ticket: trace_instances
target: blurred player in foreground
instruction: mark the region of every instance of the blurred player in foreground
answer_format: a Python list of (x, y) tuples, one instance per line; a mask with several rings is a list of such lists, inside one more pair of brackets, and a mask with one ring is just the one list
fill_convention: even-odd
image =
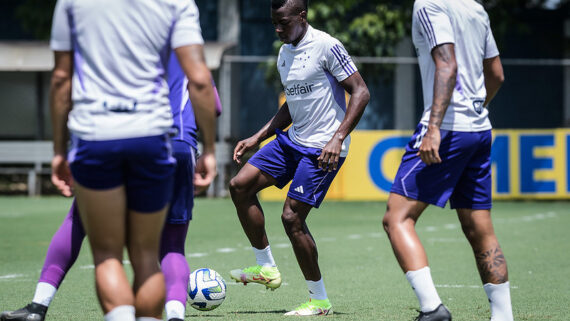
[[(307, 0), (272, 0), (271, 16), (277, 35), (283, 43), (277, 61), (277, 66), (287, 99), (273, 118), (253, 136), (239, 142), (234, 151), (234, 159), (239, 165), (245, 152), (258, 147), (260, 143), (276, 134), (276, 138), (258, 151), (230, 182), (230, 192), (242, 226), (252, 246), (258, 265), (231, 271), (231, 277), (237, 281), (245, 283), (251, 282), (260, 283), (273, 290), (281, 285), (281, 276), (276, 266), (265, 231), (264, 215), (256, 194), (269, 186), (283, 187), (292, 180), (292, 184), (285, 201), (282, 216), (283, 225), (292, 245), (309, 290), (310, 300), (285, 315), (325, 315), (333, 313), (319, 268), (316, 244), (306, 224), (306, 218), (313, 207), (318, 208), (347, 154), (350, 141), (349, 134), (357, 124), (369, 100), (369, 91), (347, 52), (339, 41), (324, 32), (312, 28), (307, 21)], [(345, 100), (345, 89), (351, 96), (347, 107)], [(281, 131), (291, 124), (289, 131)]]
[[(169, 133), (173, 124), (165, 76), (170, 49), (174, 50), (189, 82), (188, 89), (197, 116), (198, 126), (205, 132), (203, 161), (207, 166), (205, 179), (211, 179), (215, 174), (214, 140), (215, 118), (215, 102), (210, 73), (204, 62), (203, 45), (196, 6), (193, 1), (178, 2), (142, 0), (133, 2), (124, 0), (58, 0), (54, 14), (51, 45), (56, 54), (50, 98), (54, 136), (54, 158), (52, 162), (52, 182), (68, 197), (74, 187), (82, 223), (89, 240), (93, 256), (97, 296), (107, 321), (157, 320), (162, 318), (165, 294), (165, 281), (158, 262), (161, 234), (172, 192), (175, 161), (172, 157)], [(125, 246), (134, 272), (134, 280), (131, 287), (122, 264)], [(73, 149), (67, 154), (68, 127), (72, 135)]]
[[(194, 111), (188, 95), (186, 79), (174, 54), (170, 57), (168, 70), (169, 98), (172, 110), (176, 136), (172, 137), (173, 155), (177, 160), (173, 196), (162, 235), (160, 251), (160, 261), (166, 284), (166, 302), (165, 307), (167, 320), (174, 321), (184, 320), (186, 303), (189, 271), (190, 271), (185, 255), (185, 243), (189, 222), (192, 217), (193, 195), (206, 189), (208, 181), (199, 179), (203, 172), (195, 172), (197, 144), (197, 130)], [(21, 309), (14, 311), (6, 311), (0, 314), (0, 321), (43, 321), (48, 308), (65, 276), (77, 258), (85, 235), (74, 201), (68, 214), (60, 227), (53, 237), (47, 252), (43, 268), (31, 303)], [(215, 90), (217, 115), (221, 114), (221, 103)], [(205, 166), (199, 158), (198, 163), (201, 169)], [(193, 183), (195, 176), (199, 184)]]
[(488, 16), (481, 5), (473, 0), (444, 1), (440, 0), (417, 0), (414, 5), (412, 29), (412, 38), (417, 51), (423, 86), (424, 104), (424, 114), (415, 132), (407, 146), (391, 190), (383, 223), (398, 261), (419, 300), (421, 312), (416, 320), (423, 321), (451, 321), (451, 314), (442, 303), (433, 283), (426, 253), (415, 230), (415, 224), (422, 213), (430, 203), (443, 208), (449, 198), (451, 208), (456, 209), (463, 231), (473, 250), (481, 278), (490, 303), (492, 321), (513, 321), (506, 261), (494, 231), (490, 211), (492, 205), (491, 192), (491, 125), (486, 108), (499, 89), (504, 78), (498, 50), (491, 30)]

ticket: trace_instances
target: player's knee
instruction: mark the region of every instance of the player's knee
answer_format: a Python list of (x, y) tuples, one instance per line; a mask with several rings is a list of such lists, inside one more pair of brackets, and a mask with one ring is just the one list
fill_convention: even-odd
[(243, 195), (246, 189), (243, 187), (245, 187), (237, 176), (230, 180), (229, 188), (232, 198), (235, 198), (240, 196)]
[(389, 218), (387, 214), (383, 216), (382, 225), (385, 232), (389, 234), (390, 232), (391, 223)]
[(287, 233), (293, 232), (296, 230), (301, 228), (302, 224), (298, 214), (293, 211), (294, 210), (288, 209), (284, 209), (284, 210), (281, 217), (283, 225)]

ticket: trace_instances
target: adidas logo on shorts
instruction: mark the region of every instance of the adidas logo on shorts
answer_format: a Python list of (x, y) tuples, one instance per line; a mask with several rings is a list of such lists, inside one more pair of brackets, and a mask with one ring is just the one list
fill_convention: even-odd
[(302, 194), (304, 193), (303, 186), (301, 186), (303, 185), (299, 186), (293, 190), (295, 191)]

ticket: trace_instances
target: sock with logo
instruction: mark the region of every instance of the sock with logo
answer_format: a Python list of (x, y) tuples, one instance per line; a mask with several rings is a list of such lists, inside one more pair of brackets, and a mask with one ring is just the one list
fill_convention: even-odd
[(316, 300), (324, 300), (328, 298), (327, 295), (322, 277), (319, 281), (314, 281), (306, 280), (307, 286), (308, 286), (309, 294), (310, 298)]
[(513, 321), (513, 317), (510, 294), (509, 281), (499, 284), (492, 284), (490, 283), (484, 284), (484, 288), (487, 295), (490, 303), (491, 317), (491, 321)]
[(406, 277), (413, 289), (418, 299), (420, 306), (421, 312), (429, 312), (435, 310), (442, 302), (436, 290), (432, 279), (430, 270), (429, 265), (423, 268), (415, 271), (410, 271), (406, 272)]
[(272, 253), (269, 244), (266, 248), (262, 249), (258, 249), (254, 247), (253, 248), (256, 258), (257, 265), (274, 267), (276, 266)]

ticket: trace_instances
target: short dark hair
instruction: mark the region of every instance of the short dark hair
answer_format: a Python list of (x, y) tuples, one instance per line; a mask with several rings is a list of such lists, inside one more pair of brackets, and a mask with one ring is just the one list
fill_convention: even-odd
[(300, 11), (308, 11), (308, 0), (271, 0), (272, 11), (273, 10), (277, 10), (283, 7), (284, 6), (289, 2), (293, 2), (293, 6), (299, 7)]

